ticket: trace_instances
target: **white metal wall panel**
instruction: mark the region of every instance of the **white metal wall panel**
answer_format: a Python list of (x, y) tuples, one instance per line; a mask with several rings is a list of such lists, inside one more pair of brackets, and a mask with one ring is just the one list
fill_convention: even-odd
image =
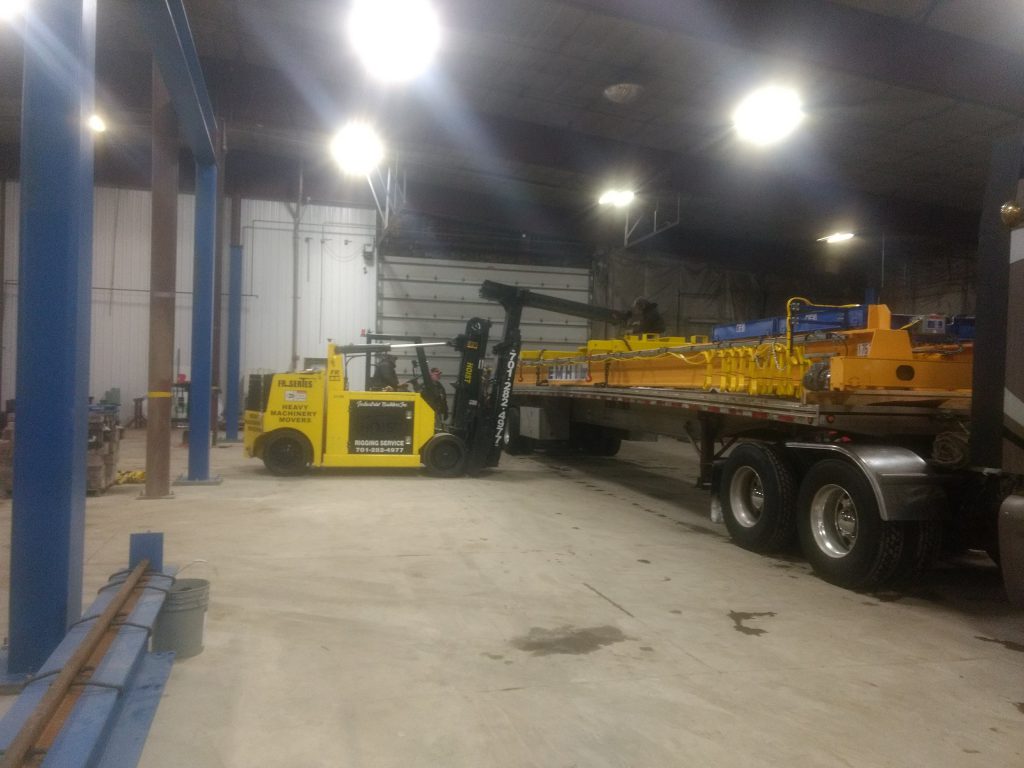
[[(299, 317), (298, 352), (300, 359), (325, 357), (328, 338), (338, 343), (353, 343), (373, 324), (376, 269), (372, 253), (364, 259), (364, 248), (373, 248), (377, 216), (373, 210), (315, 206), (305, 206), (300, 227), (298, 298)], [(290, 368), (293, 288), (293, 220), (286, 204), (262, 201), (243, 201), (242, 215), (245, 268), (244, 284), (242, 373), (285, 371)]]
[[(132, 398), (144, 396), (148, 385), (148, 344), (151, 217), (150, 192), (99, 188), (95, 189), (90, 393), (97, 398), (113, 387), (121, 390), (123, 417), (131, 416)], [(363, 261), (363, 244), (372, 243), (376, 217), (372, 211), (308, 205), (303, 218), (303, 241), (300, 256), (300, 356), (322, 358), (327, 337), (342, 341), (354, 340), (373, 320), (375, 276), (372, 260)], [(260, 201), (243, 201), (245, 275), (243, 307), (243, 373), (264, 370), (287, 370), (291, 339), (292, 251), (291, 217), (285, 205)], [(5, 267), (3, 295), (2, 399), (15, 398), (18, 272), (18, 184), (9, 182), (7, 188)], [(190, 373), (194, 214), (193, 195), (179, 195), (175, 334), (176, 370), (188, 377)], [(226, 333), (226, 297), (222, 302), (222, 329)], [(222, 371), (226, 371), (226, 343), (222, 343)]]
[[(500, 305), (479, 299), (479, 287), (485, 279), (531, 289), (549, 295), (584, 303), (590, 303), (590, 277), (589, 270), (447, 260), (388, 257), (381, 260), (379, 268), (377, 312), (377, 329), (383, 333), (421, 336), (426, 341), (448, 341), (464, 331), (467, 321), (475, 316), (492, 320), (491, 343), (500, 339), (504, 329), (504, 312)], [(521, 328), (524, 348), (573, 350), (585, 343), (589, 335), (588, 324), (584, 319), (530, 309), (523, 312)], [(459, 358), (458, 353), (447, 347), (428, 348), (428, 358), (443, 371), (442, 381), (449, 385), (454, 381)], [(399, 354), (399, 378), (403, 381), (412, 374), (411, 354)]]

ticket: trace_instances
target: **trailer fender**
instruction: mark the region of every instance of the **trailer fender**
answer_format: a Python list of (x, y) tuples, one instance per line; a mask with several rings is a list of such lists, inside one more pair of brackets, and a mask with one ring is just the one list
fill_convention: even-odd
[(877, 500), (880, 517), (886, 521), (943, 520), (947, 515), (948, 501), (944, 486), (946, 477), (932, 469), (923, 458), (909, 449), (899, 446), (786, 442), (786, 449), (800, 452), (837, 454), (860, 469), (868, 480)]

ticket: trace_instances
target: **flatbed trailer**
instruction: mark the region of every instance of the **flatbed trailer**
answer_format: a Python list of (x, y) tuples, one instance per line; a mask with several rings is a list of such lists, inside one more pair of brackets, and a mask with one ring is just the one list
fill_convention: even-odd
[(969, 396), (899, 391), (878, 391), (853, 394), (808, 393), (800, 400), (672, 389), (519, 385), (513, 393), (507, 450), (516, 455), (559, 442), (591, 455), (614, 456), (622, 440), (649, 440), (661, 435), (692, 442), (701, 460), (697, 484), (711, 491), (712, 520), (724, 523), (735, 542), (753, 551), (766, 553), (791, 548), (797, 538), (814, 569), (825, 579), (849, 588), (875, 588), (909, 581), (933, 558), (946, 536), (999, 557), (995, 508), (982, 504), (993, 492), (993, 478), (965, 471), (943, 451), (945, 442), (962, 433), (971, 416)]

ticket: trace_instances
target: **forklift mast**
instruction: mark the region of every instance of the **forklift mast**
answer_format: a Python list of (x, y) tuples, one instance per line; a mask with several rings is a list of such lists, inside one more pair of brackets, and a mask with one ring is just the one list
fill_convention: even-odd
[[(458, 392), (451, 430), (465, 441), (467, 449), (466, 473), (476, 475), (484, 468), (498, 465), (503, 447), (508, 413), (522, 341), (520, 327), (523, 308), (533, 308), (622, 326), (627, 321), (627, 313), (537, 293), (527, 289), (485, 280), (479, 292), (482, 298), (500, 303), (506, 312), (502, 340), (493, 346), (496, 359), (493, 378), (480, 389), (468, 384), (465, 398), (459, 400)], [(456, 339), (456, 347), (462, 350), (460, 385), (470, 374), (470, 365), (476, 376), (481, 376), (480, 361), (484, 355), (490, 323), (476, 318), (467, 325), (467, 334)], [(479, 330), (473, 331), (474, 323), (486, 323), (481, 338)], [(483, 340), (474, 347), (469, 347), (469, 340), (475, 337)], [(463, 338), (467, 342), (462, 346), (458, 345)]]

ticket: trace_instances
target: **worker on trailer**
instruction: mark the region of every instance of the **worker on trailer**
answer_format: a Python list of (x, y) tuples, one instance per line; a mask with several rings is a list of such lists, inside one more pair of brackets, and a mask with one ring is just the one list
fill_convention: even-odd
[(645, 297), (641, 296), (636, 298), (627, 316), (628, 320), (627, 328), (630, 334), (635, 335), (654, 334), (663, 335), (666, 329), (666, 324), (658, 309), (658, 305)]

